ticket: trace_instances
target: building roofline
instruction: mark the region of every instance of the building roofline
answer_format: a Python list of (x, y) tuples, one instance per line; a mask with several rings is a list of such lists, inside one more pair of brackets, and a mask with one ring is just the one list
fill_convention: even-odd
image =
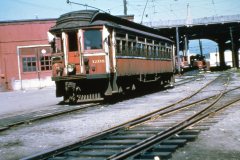
[(56, 21), (57, 18), (47, 18), (43, 19), (30, 19), (16, 20), (12, 20), (0, 21), (0, 25), (3, 24), (13, 24), (17, 23), (32, 22), (39, 22), (52, 21)]

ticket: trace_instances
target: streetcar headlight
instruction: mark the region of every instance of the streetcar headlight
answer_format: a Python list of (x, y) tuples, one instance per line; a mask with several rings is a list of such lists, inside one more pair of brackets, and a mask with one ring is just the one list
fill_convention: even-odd
[(73, 64), (69, 64), (68, 63), (67, 68), (68, 73), (70, 73), (74, 72), (75, 68), (75, 65)]

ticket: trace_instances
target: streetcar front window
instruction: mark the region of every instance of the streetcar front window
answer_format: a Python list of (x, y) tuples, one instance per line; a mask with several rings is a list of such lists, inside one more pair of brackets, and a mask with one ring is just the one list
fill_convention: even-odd
[(88, 30), (84, 32), (84, 48), (85, 50), (98, 49), (102, 49), (102, 32), (99, 30)]

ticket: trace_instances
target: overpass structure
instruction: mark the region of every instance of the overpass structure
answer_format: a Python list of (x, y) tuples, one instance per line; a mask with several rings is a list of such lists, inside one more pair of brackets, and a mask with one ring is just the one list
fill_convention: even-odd
[(147, 23), (144, 24), (157, 29), (161, 32), (161, 35), (168, 37), (174, 41), (181, 47), (179, 47), (185, 54), (188, 47), (188, 40), (203, 39), (208, 39), (213, 41), (218, 44), (220, 59), (220, 66), (225, 66), (225, 62), (224, 51), (230, 49), (232, 52), (233, 67), (239, 68), (239, 60), (238, 51), (240, 47), (240, 13), (239, 15), (223, 16), (212, 17), (208, 17), (196, 19), (188, 19), (176, 20), (162, 21)]

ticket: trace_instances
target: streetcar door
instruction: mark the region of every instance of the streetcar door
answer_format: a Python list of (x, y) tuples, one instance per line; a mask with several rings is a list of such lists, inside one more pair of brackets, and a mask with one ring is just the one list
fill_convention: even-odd
[(76, 31), (71, 31), (73, 32), (68, 32), (67, 35), (67, 42), (68, 60), (67, 58), (68, 63), (66, 64), (70, 65), (74, 65), (76, 70), (75, 72), (78, 73), (80, 73), (80, 52), (79, 47), (78, 32)]
[(84, 65), (85, 73), (88, 74), (97, 74), (101, 75), (105, 74), (107, 69), (106, 64), (108, 60), (106, 54), (107, 56), (108, 51), (104, 51), (105, 45), (105, 43), (103, 39), (103, 29), (101, 28), (92, 28), (88, 29), (84, 29), (83, 32), (83, 49)]

